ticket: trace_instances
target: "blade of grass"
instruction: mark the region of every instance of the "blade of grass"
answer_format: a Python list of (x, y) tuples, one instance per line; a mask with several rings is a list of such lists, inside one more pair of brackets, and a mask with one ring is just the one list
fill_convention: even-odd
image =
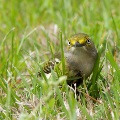
[(46, 31), (43, 29), (43, 31), (47, 40), (47, 46), (49, 47), (51, 55), (52, 55), (52, 58), (54, 58), (54, 55), (52, 45), (52, 41), (50, 41), (50, 39)]
[(63, 76), (65, 73), (65, 63), (64, 54), (63, 43), (62, 36), (62, 32), (60, 30), (60, 44), (61, 50), (61, 54), (62, 58), (61, 56), (62, 60), (62, 66)]
[(25, 32), (21, 41), (21, 42), (17, 51), (17, 55), (21, 49), (22, 46), (24, 42), (32, 33), (36, 31), (37, 28), (35, 28), (26, 35), (25, 35), (27, 28), (26, 26)]
[[(6, 93), (7, 93), (7, 88), (8, 84), (4, 78), (0, 75), (0, 77), (2, 81), (0, 84), (0, 86), (1, 86), (3, 91)], [(21, 100), (20, 99), (16, 94), (14, 91), (15, 90), (11, 90), (11, 97), (13, 102), (15, 102), (17, 98), (17, 100)]]
[(106, 56), (109, 61), (111, 65), (116, 71), (115, 73), (116, 73), (120, 81), (120, 70), (117, 63), (115, 62), (114, 58), (110, 52), (108, 50), (106, 53)]
[(47, 84), (48, 86), (48, 80), (44, 72), (42, 67), (40, 66), (42, 65), (39, 65), (40, 69), (40, 73), (43, 77)]
[(92, 77), (90, 81), (93, 81), (89, 84), (88, 88), (90, 92), (89, 94), (95, 97), (99, 96), (98, 95), (98, 86), (96, 85), (97, 83), (98, 78), (100, 75), (101, 69), (102, 71), (104, 59), (103, 60), (100, 65), (100, 59), (102, 51), (103, 53), (104, 48), (102, 47), (101, 46), (98, 50), (98, 54), (95, 66), (94, 65), (93, 73)]
[(6, 111), (6, 118), (8, 119), (10, 117), (11, 113), (9, 112), (11, 112), (10, 108), (11, 104), (11, 90), (8, 84), (7, 89), (7, 95), (6, 108), (7, 108)]
[(14, 68), (18, 74), (21, 78), (23, 82), (28, 90), (28, 91), (32, 91), (30, 89), (30, 86), (25, 79), (21, 74), (19, 70), (14, 66)]
[(1, 45), (2, 47), (9, 34), (15, 30), (15, 27), (13, 27), (5, 36), (1, 43)]
[(61, 95), (60, 89), (57, 87), (56, 91), (61, 105), (62, 109), (65, 113), (67, 117), (68, 118), (69, 118), (69, 114), (64, 104), (64, 101)]
[(93, 120), (92, 116), (90, 116), (86, 108), (86, 106), (81, 106), (83, 105), (79, 104), (78, 105), (81, 111), (87, 119), (88, 120)]

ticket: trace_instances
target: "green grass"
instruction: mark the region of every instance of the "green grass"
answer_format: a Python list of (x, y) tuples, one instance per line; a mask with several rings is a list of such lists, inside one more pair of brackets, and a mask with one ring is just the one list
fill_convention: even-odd
[[(22, 120), (30, 120), (47, 119), (54, 120), (58, 119), (67, 120), (65, 119), (72, 120), (80, 119), (95, 120), (120, 120), (120, 59), (119, 53), (120, 49), (120, 15), (119, 8), (120, 4), (119, 0), (103, 0), (99, 1), (91, 0), (92, 1), (84, 0), (74, 0), (76, 1), (68, 0), (70, 1), (64, 0), (21, 0), (1, 0), (0, 3), (0, 63), (0, 119), (13, 120), (19, 119)], [(72, 92), (65, 82), (67, 78), (64, 75), (65, 71), (64, 66), (64, 58), (63, 49), (66, 45), (66, 39), (72, 35), (79, 32), (83, 32), (89, 34), (93, 40), (98, 51), (98, 59), (92, 75), (79, 87), (80, 95), (80, 99), (77, 101), (75, 97), (75, 91)], [(42, 77), (37, 78), (37, 73), (41, 68), (44, 63), (50, 58), (54, 58), (54, 51), (62, 51), (62, 67), (63, 69), (62, 74), (57, 75), (53, 70), (52, 72), (52, 76), (48, 79), (46, 75), (42, 72)], [(75, 111), (79, 110), (79, 114)]]

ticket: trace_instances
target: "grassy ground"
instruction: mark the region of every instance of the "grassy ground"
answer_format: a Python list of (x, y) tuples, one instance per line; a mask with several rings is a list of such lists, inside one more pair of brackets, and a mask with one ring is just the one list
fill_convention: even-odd
[[(119, 0), (103, 0), (99, 1), (91, 0), (92, 1), (84, 0), (68, 0), (70, 1), (64, 0), (17, 0), (1, 0), (0, 3), (0, 63), (0, 119), (13, 120), (19, 119), (22, 120), (36, 120), (41, 119), (54, 120), (58, 119), (59, 120), (74, 120), (78, 119), (85, 120), (83, 119), (92, 120), (120, 120), (120, 68), (119, 70), (120, 60), (119, 54), (120, 46), (120, 15), (119, 8), (120, 4)], [(40, 69), (44, 62), (48, 60), (52, 53), (56, 51), (61, 50), (62, 46), (66, 46), (66, 39), (73, 34), (83, 32), (89, 34), (93, 40), (98, 50), (99, 54), (97, 62), (93, 73), (88, 80), (85, 81), (79, 88), (81, 95), (79, 100), (77, 101), (74, 97), (73, 93), (71, 93), (68, 86), (65, 84), (66, 76), (62, 75), (59, 77), (52, 71), (52, 77), (48, 79), (43, 73), (41, 78), (37, 78), (37, 73)], [(59, 84), (62, 84), (62, 88), (59, 88)], [(63, 44), (61, 46), (60, 41), (62, 40)]]

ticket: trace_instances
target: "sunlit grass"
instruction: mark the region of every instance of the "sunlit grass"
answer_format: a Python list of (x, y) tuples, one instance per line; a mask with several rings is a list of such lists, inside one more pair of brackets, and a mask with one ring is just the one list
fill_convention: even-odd
[[(120, 49), (120, 23), (119, 25), (120, 18), (120, 14), (119, 9), (120, 3), (118, 0), (90, 1), (85, 0), (77, 1), (68, 0), (70, 1), (61, 0), (61, 1), (50, 0), (42, 1), (44, 0), (36, 1), (38, 0), (21, 1), (12, 0), (8, 1), (2, 0), (0, 2), (0, 11), (1, 9), (0, 18), (0, 61), (0, 119), (22, 119), (20, 120), (27, 119), (68, 119), (72, 120), (79, 119), (86, 119), (90, 120), (97, 119), (116, 120), (120, 119), (120, 59), (119, 51)], [(76, 91), (69, 87), (66, 83), (67, 76), (64, 76), (65, 71), (64, 54), (64, 49), (63, 49), (66, 45), (66, 39), (72, 35), (79, 32), (83, 32), (89, 34), (93, 40), (98, 51), (98, 59), (95, 67), (91, 76), (79, 87), (80, 95), (79, 100), (76, 96)], [(54, 58), (54, 54), (56, 51), (60, 51), (62, 55), (62, 73), (56, 74), (53, 70), (50, 79), (41, 70), (41, 77), (37, 77), (38, 70), (39, 72), (43, 64), (51, 58)]]

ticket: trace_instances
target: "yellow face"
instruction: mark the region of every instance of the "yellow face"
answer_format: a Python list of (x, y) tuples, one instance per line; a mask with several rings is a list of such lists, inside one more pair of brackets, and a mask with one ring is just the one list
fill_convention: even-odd
[(68, 38), (68, 46), (71, 47), (83, 47), (81, 46), (91, 47), (92, 43), (92, 42), (90, 38), (87, 34), (81, 33), (73, 35), (69, 40)]

